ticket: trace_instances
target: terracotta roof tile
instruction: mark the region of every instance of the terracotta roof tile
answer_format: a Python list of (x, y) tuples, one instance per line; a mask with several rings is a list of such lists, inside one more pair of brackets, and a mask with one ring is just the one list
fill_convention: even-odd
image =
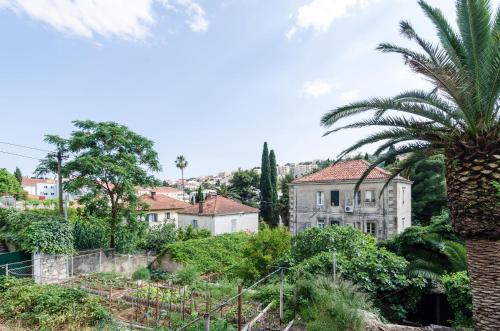
[(33, 186), (39, 183), (44, 184), (42, 183), (49, 184), (55, 184), (56, 182), (56, 180), (52, 179), (43, 179), (23, 177), (22, 180), (22, 186)]
[[(315, 173), (294, 180), (293, 183), (318, 182), (329, 181), (352, 180), (360, 179), (362, 175), (368, 168), (370, 164), (364, 160), (349, 160), (347, 161), (342, 161), (336, 164), (330, 166)], [(387, 171), (379, 167), (375, 167), (365, 179), (386, 179), (390, 177), (390, 172)]]
[(148, 205), (150, 207), (143, 210), (164, 210), (183, 209), (191, 206), (190, 204), (164, 195), (160, 195), (156, 194), (154, 198), (150, 195), (146, 194), (140, 196), (140, 202)]
[(179, 212), (181, 214), (204, 215), (226, 215), (244, 213), (257, 213), (260, 211), (258, 209), (245, 205), (237, 201), (220, 196), (217, 195), (213, 196), (209, 195), (203, 203), (203, 210), (200, 214), (200, 208), (199, 204), (193, 205)]
[(181, 193), (183, 192), (179, 189), (172, 187), (163, 186), (159, 186), (157, 187), (148, 188), (140, 187), (136, 187), (136, 190), (139, 191), (150, 191), (160, 193)]

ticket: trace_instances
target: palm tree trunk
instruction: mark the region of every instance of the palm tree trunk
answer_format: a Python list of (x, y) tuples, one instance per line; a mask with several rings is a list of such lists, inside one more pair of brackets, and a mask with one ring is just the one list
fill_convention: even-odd
[(181, 169), (181, 180), (182, 192), (183, 194), (182, 199), (184, 200), (185, 189), (184, 184), (183, 169), (182, 167)]
[(478, 139), (474, 141), (469, 140), (455, 146), (447, 151), (446, 160), (448, 196), (448, 204), (450, 211), (450, 218), (454, 229), (465, 241), (468, 253), (468, 269), (471, 285), (473, 300), (473, 316), (475, 324), (475, 330), (498, 330), (500, 325), (500, 203), (493, 182), (500, 180), (500, 150), (497, 137), (490, 139)]
[(500, 326), (500, 240), (474, 239), (467, 239), (466, 244), (468, 255), (468, 270), (471, 284), (474, 310), (473, 313), (475, 324), (475, 330), (499, 330)]

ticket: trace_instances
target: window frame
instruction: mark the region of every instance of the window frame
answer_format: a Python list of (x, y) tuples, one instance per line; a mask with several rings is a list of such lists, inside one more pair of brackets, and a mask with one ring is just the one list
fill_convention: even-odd
[[(375, 190), (373, 189), (368, 189), (364, 191), (364, 203), (371, 204), (376, 203), (375, 192)], [(367, 193), (370, 192), (371, 198), (372, 199), (368, 199), (367, 197)]]
[(377, 232), (377, 222), (373, 221), (370, 221), (366, 222), (366, 229), (365, 233), (371, 235), (375, 236), (376, 238)]
[[(340, 190), (330, 190), (330, 205), (333, 207), (339, 207), (340, 205)], [(337, 195), (337, 204), (334, 203), (333, 194), (335, 192), (337, 192), (336, 197)]]
[(316, 206), (324, 206), (324, 192), (322, 191), (316, 191)]

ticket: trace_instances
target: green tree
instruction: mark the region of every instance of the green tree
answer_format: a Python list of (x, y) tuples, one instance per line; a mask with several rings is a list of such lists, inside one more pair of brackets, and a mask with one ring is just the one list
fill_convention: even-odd
[(0, 195), (12, 195), (17, 198), (22, 196), (23, 190), (19, 183), (14, 175), (13, 175), (5, 169), (1, 168), (3, 169), (0, 169)]
[(204, 197), (202, 187), (202, 185), (201, 184), (198, 188), (195, 198), (195, 202), (198, 203), (204, 201)]
[(22, 173), (19, 167), (16, 167), (15, 172), (14, 170), (14, 175), (17, 180), (20, 183), (18, 184), (22, 184), (22, 177), (23, 179)]
[(277, 167), (276, 156), (274, 150), (271, 150), (269, 154), (270, 172), (270, 176), (272, 192), (272, 200), (273, 220), (273, 224), (278, 225), (279, 223), (279, 219), (280, 215), (278, 205), (278, 180)]
[[(135, 212), (138, 202), (138, 198), (135, 192), (135, 186), (148, 187), (153, 186), (155, 182), (154, 176), (148, 174), (148, 171), (156, 172), (161, 170), (157, 154), (153, 147), (153, 142), (131, 131), (125, 126), (112, 122), (74, 121), (75, 129), (68, 139), (50, 135), (46, 136), (45, 140), (49, 143), (62, 145), (68, 158), (62, 167), (62, 174), (67, 180), (63, 186), (68, 192), (81, 194), (80, 202), (90, 210), (108, 218), (110, 225), (110, 247), (114, 248), (117, 231), (123, 220), (127, 219), (133, 223), (136, 218)], [(41, 162), (36, 173), (56, 172), (56, 165), (53, 158), (49, 156)]]
[[(432, 155), (443, 154), (445, 159), (448, 199), (451, 220), (455, 230), (464, 238), (468, 252), (468, 265), (474, 304), (475, 330), (491, 330), (500, 324), (500, 314), (490, 314), (491, 302), (500, 302), (500, 270), (497, 266), (500, 246), (500, 207), (492, 182), (500, 177), (498, 162), (500, 151), (499, 97), (500, 93), (500, 15), (498, 7), (493, 13), (488, 0), (456, 0), (457, 21), (458, 31), (448, 23), (441, 11), (420, 0), (419, 5), (436, 28), (439, 42), (435, 44), (422, 39), (407, 21), (400, 22), (400, 30), (402, 35), (419, 46), (420, 52), (388, 43), (381, 44), (378, 50), (402, 55), (407, 65), (416, 73), (422, 75), (434, 84), (434, 89), (430, 91), (417, 90), (404, 92), (392, 98), (378, 98), (357, 102), (331, 110), (322, 117), (322, 124), (327, 127), (335, 126), (329, 133), (348, 128), (385, 127), (380, 131), (372, 134), (343, 151), (341, 157), (368, 144), (382, 142), (375, 154), (380, 155), (364, 175), (368, 174), (374, 167), (393, 157), (410, 153), (392, 169), (394, 176), (409, 168), (419, 161)], [(336, 126), (337, 121), (375, 110), (374, 116), (360, 120), (341, 126)], [(396, 145), (394, 153), (384, 153), (391, 145)]]
[(175, 163), (176, 167), (181, 170), (181, 184), (183, 195), (185, 191), (184, 174), (184, 169), (187, 167), (188, 163), (188, 162), (185, 157), (186, 156), (180, 155), (176, 157)]
[(267, 142), (265, 142), (263, 147), (261, 167), (260, 188), (260, 215), (263, 220), (268, 224), (273, 226), (275, 225), (274, 218), (272, 198), (272, 189), (270, 165), (269, 154)]
[(256, 172), (252, 170), (239, 170), (234, 173), (232, 178), (230, 181), (229, 191), (233, 192), (235, 197), (243, 203), (252, 206), (256, 206), (257, 195), (256, 191), (256, 187), (258, 184), (259, 178)]
[(444, 157), (441, 155), (436, 155), (423, 160), (417, 163), (410, 171), (410, 178), (413, 182), (412, 189), (412, 220), (424, 225), (429, 223), (432, 217), (440, 214), (443, 209), (446, 208), (447, 199), (446, 190), (445, 172)]
[(384, 163), (384, 167), (389, 167), (397, 162), (397, 159), (395, 155), (394, 156), (395, 149), (394, 145), (392, 145), (388, 148), (388, 152), (387, 152), (390, 156), (388, 157)]
[(234, 198), (237, 196), (233, 187), (230, 186), (225, 184), (220, 184), (217, 188), (216, 186), (217, 194), (219, 195), (228, 198)]
[(290, 215), (289, 212), (289, 184), (294, 180), (294, 176), (292, 174), (288, 174), (284, 177), (280, 179), (280, 189), (282, 193), (279, 199), (278, 204), (278, 209), (284, 226), (289, 226)]

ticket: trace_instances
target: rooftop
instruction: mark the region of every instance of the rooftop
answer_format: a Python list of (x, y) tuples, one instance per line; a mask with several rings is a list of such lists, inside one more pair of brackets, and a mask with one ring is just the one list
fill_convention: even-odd
[(189, 207), (179, 212), (179, 214), (206, 215), (204, 216), (223, 215), (227, 215), (245, 213), (257, 213), (260, 211), (258, 209), (243, 204), (237, 201), (218, 195), (209, 195), (203, 203), (201, 213), (199, 204), (189, 206)]
[(22, 179), (22, 186), (33, 186), (37, 184), (55, 184), (56, 182), (56, 180), (52, 179), (36, 178), (32, 178), (24, 177)]
[(185, 202), (164, 195), (160, 195), (156, 194), (154, 197), (150, 194), (145, 194), (140, 196), (140, 202), (149, 206), (149, 208), (143, 208), (143, 210), (152, 210), (150, 211), (159, 210), (166, 210), (183, 209), (188, 207), (192, 205)]
[[(337, 163), (312, 174), (297, 179), (292, 182), (293, 183), (322, 182), (331, 181), (354, 180), (360, 179), (363, 173), (367, 170), (370, 165), (371, 164), (364, 160), (348, 160)], [(391, 173), (379, 167), (375, 167), (365, 179), (389, 179)]]

